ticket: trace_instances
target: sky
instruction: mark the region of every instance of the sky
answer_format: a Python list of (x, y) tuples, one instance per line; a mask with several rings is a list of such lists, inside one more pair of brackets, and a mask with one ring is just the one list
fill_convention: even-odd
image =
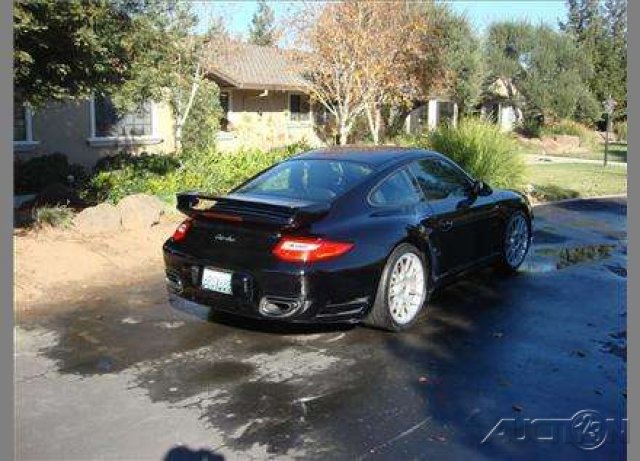
[[(484, 32), (489, 24), (495, 21), (510, 20), (526, 20), (534, 24), (542, 22), (557, 28), (558, 20), (565, 18), (565, 0), (449, 0), (448, 2), (455, 11), (465, 14), (475, 26), (479, 33)], [(239, 34), (245, 34), (249, 27), (252, 16), (256, 9), (257, 2), (253, 0), (192, 0), (193, 8), (203, 21), (200, 22), (206, 22), (206, 18), (214, 11), (218, 14), (222, 13), (226, 24), (232, 32)], [(268, 2), (278, 19), (284, 17), (291, 11), (301, 4), (294, 1), (275, 0)]]

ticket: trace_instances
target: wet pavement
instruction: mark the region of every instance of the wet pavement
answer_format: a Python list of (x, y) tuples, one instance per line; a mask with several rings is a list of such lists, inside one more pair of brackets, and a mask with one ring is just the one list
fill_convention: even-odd
[(16, 331), (16, 406), (19, 459), (172, 459), (174, 445), (183, 444), (182, 451), (203, 450), (214, 459), (308, 458), (315, 459), (588, 459), (624, 459), (626, 455), (622, 420), (626, 413), (626, 198), (558, 203), (536, 208), (534, 247), (519, 275), (502, 277), (488, 269), (436, 293), (419, 325), (407, 334), (393, 334), (362, 327), (297, 327), (210, 316), (205, 308), (185, 304), (181, 311), (168, 306), (160, 267), (150, 271), (147, 283), (117, 287), (91, 293), (73, 305), (59, 306), (48, 315), (21, 314)]

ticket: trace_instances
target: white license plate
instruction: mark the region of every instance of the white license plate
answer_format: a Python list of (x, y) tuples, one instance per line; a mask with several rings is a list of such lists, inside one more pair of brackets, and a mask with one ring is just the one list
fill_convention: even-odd
[(230, 272), (221, 271), (208, 268), (204, 268), (202, 278), (202, 288), (213, 291), (226, 294), (232, 294), (232, 286), (231, 282), (232, 278), (232, 273)]

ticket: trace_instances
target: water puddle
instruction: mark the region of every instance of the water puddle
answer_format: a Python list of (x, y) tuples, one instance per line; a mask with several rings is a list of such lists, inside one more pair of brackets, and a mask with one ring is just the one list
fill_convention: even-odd
[(564, 248), (559, 252), (557, 265), (559, 270), (560, 269), (580, 263), (585, 262), (603, 259), (610, 256), (616, 245), (606, 244), (601, 244), (599, 245), (588, 245), (570, 248)]
[[(611, 244), (591, 244), (571, 247), (547, 247), (537, 248), (531, 256), (523, 264), (522, 269), (527, 272), (538, 273), (550, 272), (566, 268), (578, 264), (605, 259), (611, 256), (617, 245)], [(620, 276), (626, 277), (626, 269), (620, 266), (605, 266), (610, 270)]]

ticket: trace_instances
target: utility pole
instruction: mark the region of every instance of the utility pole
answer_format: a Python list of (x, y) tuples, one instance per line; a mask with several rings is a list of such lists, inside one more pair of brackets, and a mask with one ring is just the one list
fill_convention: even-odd
[(605, 150), (604, 148), (604, 165), (606, 168), (608, 161), (609, 136), (611, 128), (611, 121), (612, 117), (616, 104), (615, 99), (614, 101), (610, 94), (607, 99), (603, 103), (604, 109), (607, 114), (606, 125)]

